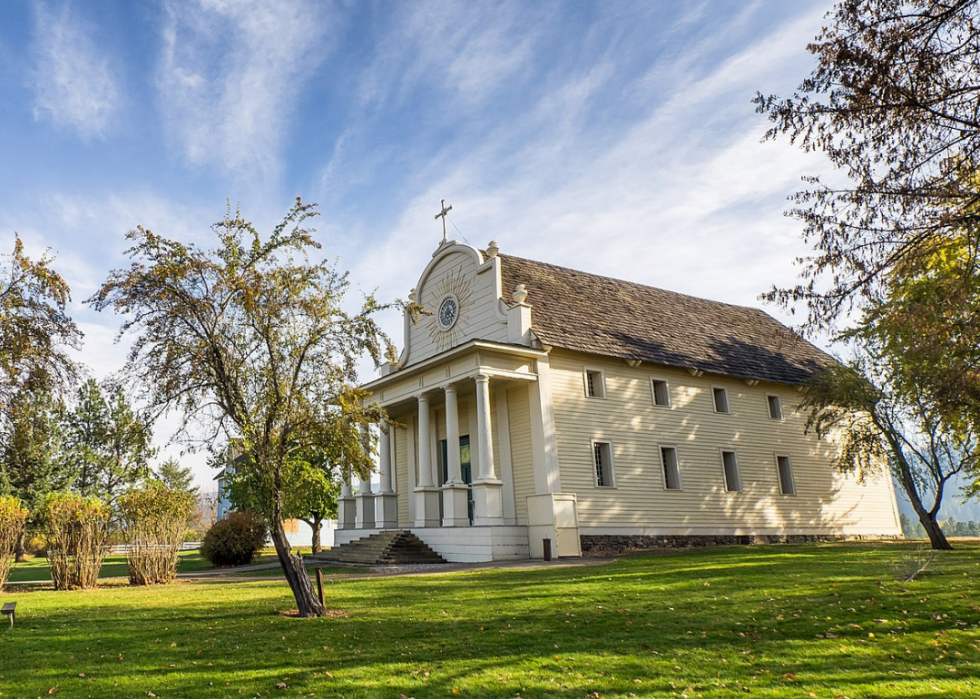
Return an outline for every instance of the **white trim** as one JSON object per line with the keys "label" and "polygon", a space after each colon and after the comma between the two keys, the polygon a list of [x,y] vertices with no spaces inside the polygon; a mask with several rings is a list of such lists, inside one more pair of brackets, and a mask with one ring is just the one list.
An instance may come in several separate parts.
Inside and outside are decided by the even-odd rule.
{"label": "white trim", "polygon": [[[614,455],[613,442],[608,439],[590,439],[590,459],[592,466],[593,481],[596,488],[607,489],[616,489],[615,460]],[[596,445],[607,445],[609,460],[608,468],[602,469],[608,472],[610,484],[599,484],[597,465],[595,459]]]}
{"label": "white trim", "polygon": [[[586,398],[595,399],[605,399],[607,395],[605,378],[603,369],[585,366],[583,370],[584,393]],[[590,374],[594,375],[598,375],[599,383],[598,389],[594,395],[590,395],[589,390],[589,378]],[[594,381],[593,388],[596,388]]]}
{"label": "white trim", "polygon": [[[774,453],[774,461],[776,469],[777,483],[780,495],[791,496],[797,496],[795,481],[795,476],[791,457],[786,454]],[[780,469],[780,459],[785,459],[787,463],[790,491],[784,491],[782,475]]]}
{"label": "white trim", "polygon": [[[736,449],[726,448],[719,448],[720,463],[722,468],[722,476],[725,492],[730,493],[742,492],[744,489],[741,477],[741,471],[738,460],[738,454]],[[731,453],[734,459],[735,475],[738,487],[734,489],[729,488],[729,484],[727,474],[724,454]]]}
{"label": "white trim", "polygon": [[[661,475],[663,482],[663,489],[666,491],[683,491],[683,479],[681,476],[679,454],[676,444],[658,444],[658,453],[661,469]],[[666,463],[663,457],[663,449],[671,449],[674,453],[674,464],[676,476],[678,483],[678,488],[668,488],[666,472]]]}
{"label": "white trim", "polygon": [[[656,407],[669,408],[673,407],[670,388],[670,382],[666,379],[655,376],[651,376],[650,381],[652,405]],[[665,388],[667,401],[666,403],[657,403],[656,386],[657,382],[662,382]]]}
{"label": "white trim", "polygon": [[[781,397],[777,394],[766,393],[766,408],[769,419],[776,421],[780,421],[784,420],[784,413],[783,413]],[[772,414],[772,406],[771,399],[775,399],[779,414],[777,417]]]}
{"label": "white trim", "polygon": [[[712,385],[711,388],[713,409],[716,414],[731,414],[731,403],[728,396],[728,390],[725,386]],[[726,410],[723,411],[718,409],[718,403],[716,395],[716,391],[723,391],[725,406]]]}

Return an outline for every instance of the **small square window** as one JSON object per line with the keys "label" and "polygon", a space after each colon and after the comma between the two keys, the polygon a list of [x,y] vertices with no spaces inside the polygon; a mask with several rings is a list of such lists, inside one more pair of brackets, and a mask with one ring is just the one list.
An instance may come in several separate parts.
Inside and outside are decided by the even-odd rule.
{"label": "small square window", "polygon": [[730,413],[727,394],[727,390],[724,388],[715,387],[713,390],[713,395],[715,412],[720,413]]}
{"label": "small square window", "polygon": [[665,489],[672,490],[681,490],[681,485],[676,448],[672,447],[661,447],[660,451],[663,469]]}
{"label": "small square window", "polygon": [[722,451],[722,457],[726,490],[730,492],[741,491],[741,486],[736,455],[735,451]]}
{"label": "small square window", "polygon": [[767,398],[768,403],[769,417],[774,420],[778,420],[782,419],[782,415],[781,404],[779,396],[773,395],[768,395]]}
{"label": "small square window", "polygon": [[654,405],[661,406],[670,406],[670,397],[668,384],[666,380],[652,379],[652,385]]}
{"label": "small square window", "polygon": [[597,370],[585,370],[585,382],[586,396],[596,398],[604,398],[605,394],[604,377],[602,372]]}
{"label": "small square window", "polygon": [[592,445],[593,447],[593,455],[596,483],[598,487],[614,487],[612,451],[610,442],[594,441]]}
{"label": "small square window", "polygon": [[790,458],[786,456],[776,456],[780,490],[781,494],[790,495],[795,495],[795,486],[793,478],[792,468]]}

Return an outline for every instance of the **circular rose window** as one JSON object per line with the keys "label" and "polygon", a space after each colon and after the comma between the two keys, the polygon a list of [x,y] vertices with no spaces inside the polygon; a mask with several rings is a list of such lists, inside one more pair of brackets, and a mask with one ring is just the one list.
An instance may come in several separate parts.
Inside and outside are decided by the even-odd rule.
{"label": "circular rose window", "polygon": [[457,297],[452,294],[443,299],[438,311],[437,321],[440,329],[447,330],[453,327],[458,318],[459,310],[459,303]]}

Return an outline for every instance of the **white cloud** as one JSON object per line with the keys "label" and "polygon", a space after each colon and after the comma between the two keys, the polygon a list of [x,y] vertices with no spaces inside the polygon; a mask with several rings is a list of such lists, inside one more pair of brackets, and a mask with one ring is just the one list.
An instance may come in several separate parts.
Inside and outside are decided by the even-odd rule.
{"label": "white cloud", "polygon": [[331,49],[326,37],[331,22],[319,4],[278,1],[233,2],[222,0],[199,0],[193,3],[170,3],[163,31],[158,77],[161,107],[170,133],[192,165],[216,167],[221,172],[237,174],[236,179],[258,181],[280,174],[280,153],[298,93]]}
{"label": "white cloud", "polygon": [[[619,68],[612,57],[583,74],[574,74],[541,94],[535,106],[500,126],[461,158],[457,151],[429,164],[415,196],[407,201],[387,241],[365,252],[352,269],[352,278],[380,280],[379,298],[405,297],[441,236],[432,218],[442,197],[455,205],[454,217],[471,243],[481,247],[495,237],[505,253],[525,256],[727,302],[759,306],[758,294],[774,283],[787,284],[794,280],[793,258],[804,252],[797,223],[784,218],[785,197],[797,188],[799,175],[823,167],[821,162],[784,143],[759,143],[766,126],[749,101],[757,88],[790,89],[806,71],[809,60],[803,48],[819,26],[819,14],[807,12],[706,70],[683,46],[671,66],[689,69],[668,81],[676,87],[667,94],[650,89],[650,72],[639,76],[626,89],[646,107],[637,119],[614,130],[604,123],[598,129],[586,118]],[[485,163],[506,164],[503,175],[488,175]],[[400,322],[392,317],[386,327],[400,341]]]}
{"label": "white cloud", "polygon": [[60,128],[74,129],[83,138],[103,137],[119,104],[120,98],[116,72],[108,56],[101,51],[92,33],[92,28],[66,4],[52,8],[39,1],[35,6],[36,14],[34,51],[35,63],[33,78],[35,93],[34,115],[36,119],[47,119]]}

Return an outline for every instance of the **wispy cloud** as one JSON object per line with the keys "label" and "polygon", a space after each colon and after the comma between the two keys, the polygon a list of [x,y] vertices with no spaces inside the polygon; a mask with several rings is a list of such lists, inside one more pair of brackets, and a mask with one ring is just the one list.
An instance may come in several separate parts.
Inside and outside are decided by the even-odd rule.
{"label": "wispy cloud", "polygon": [[295,106],[296,96],[331,49],[326,36],[333,20],[326,16],[322,4],[275,1],[234,2],[223,0],[199,0],[193,3],[172,3],[167,6],[167,16],[162,32],[163,43],[158,75],[160,102],[170,133],[186,157],[193,165],[214,167],[223,173],[239,173],[239,178],[261,179],[275,176],[281,171],[280,152]]}
{"label": "wispy cloud", "polygon": [[120,96],[116,71],[108,55],[102,52],[93,36],[93,27],[66,3],[53,8],[40,1],[35,6],[35,39],[34,43],[35,65],[33,76],[35,95],[34,115],[36,119],[47,119],[60,128],[74,129],[84,139],[104,136],[119,105]]}
{"label": "wispy cloud", "polygon": [[[524,113],[514,115],[454,163],[443,154],[444,176],[436,163],[430,163],[427,178],[420,180],[418,196],[408,201],[387,243],[371,250],[355,267],[354,277],[386,280],[379,293],[383,298],[405,295],[439,238],[431,216],[442,196],[456,204],[456,218],[470,242],[481,247],[491,238],[498,239],[504,251],[729,302],[758,305],[757,295],[771,284],[792,281],[794,257],[803,251],[796,225],[782,216],[786,195],[793,191],[800,174],[822,166],[785,144],[760,144],[765,125],[749,103],[755,89],[792,87],[804,71],[808,59],[802,49],[819,25],[819,13],[806,13],[776,27],[750,45],[733,46],[730,52],[705,65],[699,59],[704,47],[720,42],[720,37],[702,36],[700,44],[677,48],[681,55],[671,57],[670,68],[685,71],[669,78],[675,89],[663,93],[663,81],[650,79],[657,67],[639,71],[624,83],[615,81],[629,68],[612,56],[552,83]],[[635,117],[611,127],[593,117],[612,83],[639,104]],[[497,172],[488,173],[485,163],[493,163]],[[392,320],[391,331],[398,337],[400,330]]]}

